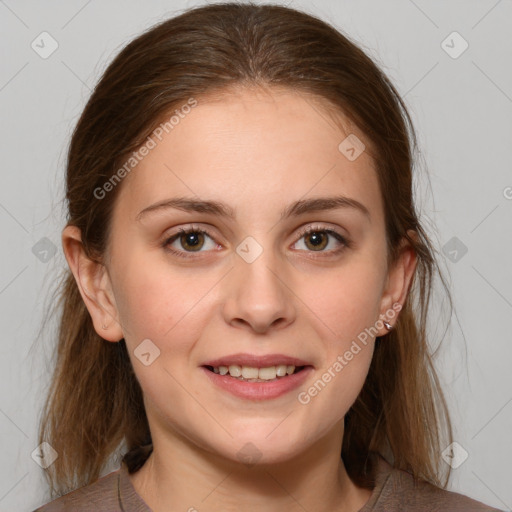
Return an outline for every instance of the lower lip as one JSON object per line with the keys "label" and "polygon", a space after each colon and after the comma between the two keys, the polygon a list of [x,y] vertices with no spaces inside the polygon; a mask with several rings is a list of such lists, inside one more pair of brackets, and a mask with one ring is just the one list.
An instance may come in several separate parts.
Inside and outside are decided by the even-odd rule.
{"label": "lower lip", "polygon": [[313,370],[313,366],[308,366],[297,373],[268,382],[252,382],[242,381],[227,375],[221,375],[213,372],[204,367],[200,368],[205,372],[207,376],[214,384],[236,396],[241,398],[255,400],[263,400],[277,398],[287,393],[300,386],[307,378]]}

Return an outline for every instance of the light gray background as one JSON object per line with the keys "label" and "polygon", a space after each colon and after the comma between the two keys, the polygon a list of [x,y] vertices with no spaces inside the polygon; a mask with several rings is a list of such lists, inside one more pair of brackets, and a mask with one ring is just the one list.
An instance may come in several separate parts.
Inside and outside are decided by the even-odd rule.
{"label": "light gray background", "polygon": [[[512,4],[510,0],[452,1],[448,2],[417,0],[372,1],[296,0],[290,3],[335,24],[361,45],[381,64],[404,96],[418,129],[425,166],[430,174],[431,194],[425,174],[416,178],[420,207],[452,281],[456,312],[437,362],[452,413],[456,440],[468,452],[468,459],[453,472],[450,488],[501,509],[511,510],[512,408],[511,362],[512,274],[512,138]],[[0,0],[1,65],[0,90],[2,160],[1,164],[0,221],[2,240],[0,274],[0,308],[2,319],[0,417],[0,511],[28,511],[47,501],[42,469],[30,457],[37,444],[37,422],[49,377],[48,358],[55,349],[52,327],[36,340],[48,291],[53,289],[56,272],[65,262],[59,241],[64,217],[62,206],[65,156],[70,134],[88,97],[102,71],[124,44],[153,24],[199,2],[173,1],[88,1],[48,2]],[[45,30],[58,42],[58,48],[47,60],[40,57],[30,45]],[[469,48],[456,59],[447,54],[441,43],[455,30],[468,42]],[[33,247],[46,236],[57,249],[55,256]],[[457,262],[451,261],[456,253],[444,255],[443,246],[457,236]],[[461,41],[451,38],[445,43],[459,51]],[[461,258],[460,243],[469,249]]]}

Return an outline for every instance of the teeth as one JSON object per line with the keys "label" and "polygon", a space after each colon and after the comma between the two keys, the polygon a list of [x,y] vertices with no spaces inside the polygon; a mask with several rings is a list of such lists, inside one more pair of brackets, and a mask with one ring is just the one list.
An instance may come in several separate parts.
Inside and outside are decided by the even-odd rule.
{"label": "teeth", "polygon": [[[275,379],[277,374],[276,367],[274,366],[272,367],[262,368],[258,370],[256,370],[256,378],[258,378],[264,380],[271,380]],[[245,379],[245,374],[243,371],[243,375]]]}
{"label": "teeth", "polygon": [[293,374],[295,370],[295,365],[283,365],[260,368],[245,366],[234,365],[214,367],[213,371],[221,375],[225,375],[229,373],[230,376],[237,378],[240,380],[262,380],[267,381]]}
{"label": "teeth", "polygon": [[[283,377],[287,375],[287,370],[288,366],[284,365],[280,365],[276,367],[276,375],[280,377]],[[290,366],[290,368],[295,368],[292,366]]]}
{"label": "teeth", "polygon": [[[255,379],[259,378],[259,372],[258,368],[250,367],[246,366],[242,366],[241,370],[241,374],[244,379]],[[230,375],[235,376],[239,376],[238,372],[240,367],[236,366],[237,367],[230,366],[229,371]],[[275,375],[271,378],[275,378]],[[234,371],[235,373],[232,372]]]}

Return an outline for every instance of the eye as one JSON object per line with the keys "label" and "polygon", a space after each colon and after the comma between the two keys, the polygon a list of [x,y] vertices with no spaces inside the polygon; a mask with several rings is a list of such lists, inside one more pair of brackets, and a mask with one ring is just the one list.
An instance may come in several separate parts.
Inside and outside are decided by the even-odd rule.
{"label": "eye", "polygon": [[[312,252],[318,252],[337,253],[347,247],[351,247],[349,241],[342,235],[336,231],[322,226],[308,226],[299,233],[300,239],[296,244],[299,244],[302,239],[304,239],[303,245],[306,249],[299,248],[300,250],[304,250]],[[330,246],[330,250],[325,251],[325,249]]]}
{"label": "eye", "polygon": [[[174,235],[164,241],[163,246],[172,253],[182,257],[191,257],[185,253],[196,252],[201,252],[201,249],[206,248],[206,250],[210,249],[214,249],[219,246],[217,245],[207,230],[191,227],[189,228],[180,228],[177,234]],[[204,243],[206,239],[210,239],[210,245]],[[179,248],[173,247],[174,244],[181,246]]]}

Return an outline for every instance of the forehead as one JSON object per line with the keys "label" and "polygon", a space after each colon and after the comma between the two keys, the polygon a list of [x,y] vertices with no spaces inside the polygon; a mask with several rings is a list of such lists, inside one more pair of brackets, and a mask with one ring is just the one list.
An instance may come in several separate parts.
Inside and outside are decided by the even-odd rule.
{"label": "forehead", "polygon": [[334,117],[324,103],[313,96],[284,89],[265,90],[257,89],[244,89],[213,97],[197,98],[196,107],[184,109],[157,137],[152,135],[155,145],[141,160],[123,181],[115,209],[119,215],[133,220],[142,209],[152,203],[176,196],[186,196],[223,201],[233,206],[237,212],[244,210],[244,206],[257,206],[259,213],[281,210],[284,205],[300,198],[337,193],[352,196],[362,202],[377,215],[381,205],[373,158],[366,149],[355,160],[351,160],[340,150],[356,136],[369,150],[370,142],[341,112]]}

